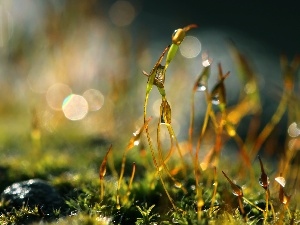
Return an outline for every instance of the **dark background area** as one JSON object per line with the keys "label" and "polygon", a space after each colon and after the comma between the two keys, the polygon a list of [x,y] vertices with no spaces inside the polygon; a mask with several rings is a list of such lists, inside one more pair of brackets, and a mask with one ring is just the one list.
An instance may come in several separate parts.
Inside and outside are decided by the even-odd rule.
{"label": "dark background area", "polygon": [[179,24],[183,26],[187,24],[194,23],[198,24],[200,29],[212,28],[219,29],[229,29],[260,40],[271,47],[279,53],[285,53],[292,56],[300,51],[300,13],[297,1],[208,1],[204,1],[191,0],[187,1],[143,1],[141,14],[137,19],[151,18],[148,22],[155,18],[156,22],[173,27]]}

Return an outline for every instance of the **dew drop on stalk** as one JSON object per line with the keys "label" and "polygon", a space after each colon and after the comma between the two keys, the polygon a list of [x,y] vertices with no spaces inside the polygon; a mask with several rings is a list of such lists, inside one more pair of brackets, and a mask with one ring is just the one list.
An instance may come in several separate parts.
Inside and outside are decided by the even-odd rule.
{"label": "dew drop on stalk", "polygon": [[200,163],[200,166],[203,171],[204,171],[208,168],[208,164],[204,162]]}
{"label": "dew drop on stalk", "polygon": [[227,123],[226,124],[226,128],[227,132],[230,137],[234,137],[236,135],[236,131],[234,125]]}
{"label": "dew drop on stalk", "polygon": [[180,45],[183,40],[184,39],[186,34],[184,30],[185,29],[180,28],[178,29],[177,29],[173,32],[172,37],[172,43],[178,45]]}
{"label": "dew drop on stalk", "polygon": [[297,126],[297,124],[298,123],[294,122],[288,127],[288,133],[290,137],[296,137],[300,135],[300,130]]}
{"label": "dew drop on stalk", "polygon": [[286,181],[284,177],[276,177],[275,180],[276,181],[283,187],[285,187]]}
{"label": "dew drop on stalk", "polygon": [[176,189],[177,188],[181,188],[182,186],[182,184],[180,182],[176,181],[175,184]]}
{"label": "dew drop on stalk", "polygon": [[197,89],[196,90],[200,92],[205,91],[207,88],[207,86],[206,82],[199,82],[197,85]]}
{"label": "dew drop on stalk", "polygon": [[210,59],[207,52],[203,52],[201,56],[202,58],[202,66],[204,67],[208,67],[212,64],[212,60],[213,61],[211,57]]}
{"label": "dew drop on stalk", "polygon": [[233,182],[226,174],[222,171],[223,174],[230,184],[231,186],[233,195],[240,197],[243,197],[243,191],[241,187]]}
{"label": "dew drop on stalk", "polygon": [[260,163],[261,169],[261,175],[259,179],[259,183],[261,187],[262,186],[266,191],[268,188],[270,183],[269,178],[265,172],[264,169],[262,161],[259,155],[258,158]]}
{"label": "dew drop on stalk", "polygon": [[219,96],[217,95],[213,96],[212,96],[211,100],[214,105],[219,105],[220,103]]}
{"label": "dew drop on stalk", "polygon": [[134,146],[138,146],[140,142],[141,133],[142,133],[145,128],[146,126],[147,128],[149,121],[153,118],[151,117],[146,120],[146,121],[143,125],[143,126],[139,128],[135,133],[134,131],[132,138],[131,138],[127,147],[127,149],[131,149]]}
{"label": "dew drop on stalk", "polygon": [[260,186],[261,186],[265,189],[267,189],[268,186],[270,182],[269,179],[269,177],[267,177],[267,181],[266,183],[263,179],[259,178],[259,182]]}
{"label": "dew drop on stalk", "polygon": [[241,187],[239,185],[235,185],[235,189],[234,187],[232,191],[233,195],[238,196],[243,196],[243,192]]}
{"label": "dew drop on stalk", "polygon": [[134,142],[134,146],[138,146],[140,142],[140,140],[135,140]]}
{"label": "dew drop on stalk", "polygon": [[202,61],[202,65],[205,67],[207,67],[211,65],[211,60],[207,59],[206,59]]}

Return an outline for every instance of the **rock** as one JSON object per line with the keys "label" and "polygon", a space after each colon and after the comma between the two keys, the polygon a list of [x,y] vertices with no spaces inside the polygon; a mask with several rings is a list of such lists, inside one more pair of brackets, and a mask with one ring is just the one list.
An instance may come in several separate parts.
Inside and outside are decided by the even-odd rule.
{"label": "rock", "polygon": [[45,181],[38,179],[31,179],[29,180],[15,183],[9,186],[2,192],[1,196],[1,200],[8,201],[8,207],[11,208],[16,207],[14,208],[18,209],[25,205],[31,208],[37,206],[40,208],[41,214],[45,214],[45,216],[53,216],[53,210],[57,209],[63,210],[65,207],[65,203],[63,199],[55,189],[49,184]]}

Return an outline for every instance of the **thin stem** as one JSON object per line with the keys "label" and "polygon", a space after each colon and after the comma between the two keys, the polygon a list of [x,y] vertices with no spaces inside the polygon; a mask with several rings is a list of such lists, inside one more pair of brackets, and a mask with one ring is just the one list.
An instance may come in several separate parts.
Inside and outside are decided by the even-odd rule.
{"label": "thin stem", "polygon": [[155,155],[155,154],[152,142],[151,140],[148,125],[145,130],[146,130],[146,134],[147,138],[151,153],[153,162],[155,166],[156,170],[156,171],[163,186],[163,188],[165,191],[169,200],[171,203],[173,208],[176,210],[177,208],[175,205],[175,204],[168,191],[167,190],[167,189],[164,182],[160,171],[157,162]]}
{"label": "thin stem", "polygon": [[219,157],[222,145],[222,136],[224,124],[224,122],[226,118],[226,110],[222,111],[221,120],[220,120],[216,135],[216,139],[214,148],[215,166],[217,166],[218,165]]}
{"label": "thin stem", "polygon": [[133,180],[135,175],[136,169],[136,164],[134,161],[132,167],[132,172],[129,183],[128,187],[127,196],[129,196],[131,192]]}
{"label": "thin stem", "polygon": [[170,125],[172,124],[167,124],[167,126],[169,133],[172,138],[173,139],[174,139],[176,147],[178,151],[178,153],[182,162],[183,168],[183,174],[186,175],[186,164],[183,158],[182,152],[175,134],[172,126]]}
{"label": "thin stem", "polygon": [[[187,192],[182,186],[181,182],[177,181],[172,175],[166,164],[166,163],[169,159],[171,156],[172,151],[173,153],[173,140],[175,136],[171,126],[170,124],[166,124],[169,134],[171,142],[171,148],[168,155],[167,156],[165,160],[162,151],[160,137],[160,129],[161,123],[159,120],[157,130],[157,145],[159,157],[161,162],[162,166],[167,173],[168,175],[174,183],[176,187],[180,188],[185,192]],[[179,146],[177,140],[178,139],[175,139],[177,148],[179,148]],[[180,149],[177,151],[179,151],[182,161],[183,159]],[[160,119],[162,115],[162,112],[160,112]],[[161,171],[161,166],[159,166],[159,171]]]}
{"label": "thin stem", "polygon": [[121,168],[121,170],[118,182],[117,191],[117,197],[116,201],[117,205],[117,209],[120,209],[120,196],[119,192],[121,187],[121,184],[123,177],[125,169],[126,157],[126,153],[127,155],[128,147],[123,154]]}
{"label": "thin stem", "polygon": [[244,198],[240,196],[238,196],[238,200],[240,211],[241,209],[241,213],[244,217],[245,213],[245,212],[242,200]]}
{"label": "thin stem", "polygon": [[265,211],[259,207],[254,204],[246,198],[244,197],[243,196],[243,200],[249,204],[254,207],[258,210],[264,213]]}
{"label": "thin stem", "polygon": [[268,212],[269,198],[269,189],[267,189],[265,195],[266,193],[266,206],[264,214],[264,223],[265,225],[268,216]]}
{"label": "thin stem", "polygon": [[278,123],[282,117],[286,109],[289,96],[286,92],[284,92],[281,99],[276,111],[273,115],[269,123],[267,124],[259,135],[251,152],[252,159],[253,158],[254,158],[259,150],[261,146],[270,134],[274,128]]}
{"label": "thin stem", "polygon": [[214,188],[213,193],[211,201],[210,211],[209,213],[210,217],[212,216],[213,208],[215,202],[217,190],[218,183],[217,180],[217,174],[216,167],[214,167],[214,184],[213,182]]}
{"label": "thin stem", "polygon": [[106,173],[106,167],[108,156],[108,155],[110,152],[112,148],[112,145],[111,145],[107,152],[106,153],[106,154],[100,166],[99,170],[100,186],[100,199],[103,200],[104,194],[104,177]]}
{"label": "thin stem", "polygon": [[189,151],[191,156],[192,156],[193,148],[193,138],[194,124],[195,120],[194,122],[195,110],[195,91],[192,92],[191,103],[191,107],[190,118],[189,135]]}
{"label": "thin stem", "polygon": [[102,201],[104,197],[104,181],[102,178],[100,181],[100,200]]}

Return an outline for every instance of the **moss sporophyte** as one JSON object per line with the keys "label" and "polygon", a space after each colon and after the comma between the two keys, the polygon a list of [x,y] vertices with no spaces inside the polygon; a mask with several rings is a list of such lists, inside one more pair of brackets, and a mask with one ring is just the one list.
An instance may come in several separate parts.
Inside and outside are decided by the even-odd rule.
{"label": "moss sporophyte", "polygon": [[[241,99],[233,106],[227,109],[226,90],[226,79],[231,72],[223,73],[222,66],[218,63],[218,80],[210,92],[208,84],[213,61],[205,51],[202,55],[202,61],[203,69],[191,88],[191,105],[190,124],[187,144],[178,141],[172,125],[172,110],[171,105],[167,98],[167,92],[165,88],[165,81],[169,66],[174,59],[181,43],[189,30],[198,27],[194,24],[175,30],[172,38],[172,43],[163,50],[157,61],[149,74],[143,70],[143,74],[148,77],[144,102],[144,123],[139,130],[135,132],[123,154],[121,170],[117,189],[116,208],[121,211],[123,207],[128,207],[128,202],[133,203],[132,188],[142,188],[143,184],[134,185],[133,178],[140,165],[134,163],[130,178],[124,177],[125,163],[128,150],[142,143],[142,133],[145,132],[146,141],[154,167],[153,172],[147,171],[151,175],[147,177],[150,190],[154,190],[160,187],[164,190],[165,194],[160,194],[168,199],[171,207],[169,214],[173,216],[172,221],[186,221],[182,224],[201,224],[210,221],[214,223],[221,222],[224,215],[232,214],[236,208],[240,217],[233,216],[225,223],[246,223],[252,224],[259,221],[264,224],[273,223],[281,223],[280,220],[290,220],[298,215],[297,207],[293,206],[293,216],[288,206],[292,197],[286,194],[281,183],[279,190],[279,198],[274,197],[273,192],[278,193],[272,186],[272,182],[266,172],[261,157],[257,156],[260,166],[260,176],[256,176],[258,169],[251,163],[259,150],[283,115],[283,111],[287,109],[287,103],[293,93],[294,79],[299,67],[299,62],[297,57],[290,66],[284,56],[282,60],[284,79],[284,92],[277,110],[271,119],[257,136],[256,142],[249,142],[247,138],[243,139],[238,133],[237,127],[244,117],[251,115],[255,118],[263,110],[260,101],[260,94],[256,76],[245,57],[231,41],[230,49],[243,85],[241,89]],[[227,167],[225,163],[221,161],[221,155],[225,142],[231,139],[237,143],[242,164],[247,169],[235,175],[250,178],[249,183],[253,191],[247,189],[244,194],[243,187],[236,184],[223,170],[228,171],[231,167]],[[158,201],[148,209],[137,206],[138,210],[144,217],[137,220],[135,224],[153,224],[149,221],[156,220],[169,224],[167,215],[159,220],[156,213],[150,216],[152,210],[160,207]],[[151,117],[147,119],[148,102],[153,86],[157,87],[161,100],[158,117]],[[205,111],[202,127],[195,123],[195,96],[202,93],[205,95],[206,113]],[[233,202],[225,199],[231,199],[226,192],[222,193],[226,183],[219,178],[219,167],[230,185],[232,194],[237,197],[237,205]],[[162,143],[161,130],[165,126],[169,135],[170,145],[166,152]],[[254,195],[260,185],[265,192],[265,198],[257,200],[250,200],[244,195]],[[208,134],[213,137],[210,149],[202,153],[203,144]],[[281,170],[288,171],[292,155],[287,161],[282,159],[283,168],[279,168],[277,175]],[[152,122],[157,120],[156,135],[151,127],[155,126]],[[279,201],[284,205],[285,212],[275,203]],[[120,195],[122,188],[127,188],[127,194]],[[195,141],[194,129],[199,130],[199,134]],[[185,205],[185,201],[190,201],[193,205]],[[164,66],[162,62],[166,54],[166,61]],[[129,185],[124,183],[124,178],[127,180]],[[279,211],[281,217],[277,216]],[[256,135],[250,132],[251,136]]]}
{"label": "moss sporophyte", "polygon": [[[257,76],[247,59],[232,41],[228,45],[237,71],[222,71],[226,66],[221,61],[216,64],[206,51],[202,53],[198,75],[181,94],[190,96],[190,112],[183,115],[183,121],[176,121],[175,114],[182,105],[173,98],[172,85],[167,85],[169,80],[176,79],[171,69],[174,64],[178,67],[182,66],[178,52],[185,40],[186,35],[196,29],[198,25],[192,24],[185,27],[176,29],[166,46],[155,58],[154,66],[149,73],[141,71],[147,77],[143,81],[144,99],[136,95],[140,103],[140,120],[133,134],[125,134],[118,130],[117,135],[121,139],[121,143],[105,146],[104,153],[100,157],[98,150],[87,149],[83,154],[74,151],[72,158],[58,151],[59,157],[54,157],[42,152],[41,130],[34,109],[32,113],[31,136],[34,150],[38,152],[39,163],[28,166],[24,163],[10,161],[16,169],[6,172],[6,167],[0,168],[0,173],[10,177],[12,173],[18,175],[18,180],[36,175],[47,178],[50,170],[55,174],[50,176],[54,185],[66,195],[65,199],[69,209],[62,213],[56,209],[56,223],[66,224],[72,223],[74,218],[82,224],[238,224],[296,224],[300,219],[300,213],[297,205],[300,200],[297,190],[299,186],[299,137],[300,132],[297,124],[300,120],[299,93],[296,85],[300,62],[298,56],[289,63],[286,56],[281,57],[282,76],[283,82],[282,91],[277,108],[263,124],[259,120],[264,110]],[[16,224],[28,216],[43,217],[42,208],[30,209],[25,205],[20,209],[13,209],[8,213],[7,208],[9,202],[2,201],[0,205],[0,224]],[[274,168],[264,151],[267,145],[274,149],[277,143],[272,136],[278,131],[280,120],[288,123],[291,135],[286,135],[282,151],[278,156],[278,166]],[[232,90],[228,86],[232,78],[240,81],[240,98],[233,103],[228,100],[227,95]],[[178,137],[176,130],[176,123],[187,124],[188,134]],[[90,167],[82,169],[81,173],[75,172],[77,167],[83,168],[80,160],[84,160]],[[52,167],[54,160],[59,168]],[[156,101],[156,108],[152,106],[152,101]],[[282,120],[286,112],[288,120]],[[243,133],[240,125],[244,123],[248,124],[243,126]],[[94,165],[98,168],[95,176]]]}

